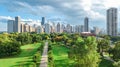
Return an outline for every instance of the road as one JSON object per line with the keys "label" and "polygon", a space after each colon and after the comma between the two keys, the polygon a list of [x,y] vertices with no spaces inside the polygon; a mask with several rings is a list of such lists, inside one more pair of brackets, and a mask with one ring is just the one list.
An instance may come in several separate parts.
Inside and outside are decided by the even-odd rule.
{"label": "road", "polygon": [[48,65],[48,42],[46,42],[44,48],[41,60],[40,65],[40,67],[47,67]]}

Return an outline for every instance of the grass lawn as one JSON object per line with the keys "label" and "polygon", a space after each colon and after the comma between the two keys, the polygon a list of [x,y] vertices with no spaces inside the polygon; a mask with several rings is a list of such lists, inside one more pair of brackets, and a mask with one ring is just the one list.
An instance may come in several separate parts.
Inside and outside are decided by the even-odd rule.
{"label": "grass lawn", "polygon": [[[31,62],[32,61],[32,56],[35,54],[36,51],[37,51],[37,49],[41,44],[40,43],[37,43],[37,44],[29,44],[29,45],[24,45],[24,46],[21,46],[22,52],[18,56],[14,56],[14,57],[2,58],[0,59],[0,67],[21,67],[22,66],[23,67],[24,64],[24,67],[33,67],[33,64],[35,63]],[[20,65],[21,65],[21,66]]]}
{"label": "grass lawn", "polygon": [[68,48],[64,47],[65,46],[54,45],[52,51],[53,51],[53,55],[54,59],[55,67],[75,67],[73,66],[74,62],[69,59],[68,56],[67,52],[69,51]]}
{"label": "grass lawn", "polygon": [[103,59],[102,58],[101,64],[100,62],[99,67],[114,67],[111,61]]}
{"label": "grass lawn", "polygon": [[[68,58],[68,54],[66,53],[70,50],[69,49],[63,46],[55,45],[51,47],[54,47],[52,48],[53,54],[54,59],[55,67],[74,67],[74,61],[72,61]],[[112,62],[104,59],[100,59],[102,60],[99,65],[99,67],[113,67]]]}

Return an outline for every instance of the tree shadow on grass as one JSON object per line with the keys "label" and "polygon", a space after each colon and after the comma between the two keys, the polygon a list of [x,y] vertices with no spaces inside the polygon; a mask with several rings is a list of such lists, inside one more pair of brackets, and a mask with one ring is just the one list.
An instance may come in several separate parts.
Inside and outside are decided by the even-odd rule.
{"label": "tree shadow on grass", "polygon": [[10,67],[39,67],[40,63],[35,63],[32,61],[20,61],[15,63],[17,64]]}
{"label": "tree shadow on grass", "polygon": [[27,49],[23,49],[20,54],[12,56],[6,57],[4,57],[0,58],[0,59],[4,59],[15,58],[28,57],[33,56],[34,55],[36,51],[32,49],[29,49],[25,50]]}
{"label": "tree shadow on grass", "polygon": [[74,63],[69,63],[69,60],[67,59],[62,59],[60,60],[54,60],[55,64],[55,67],[74,67]]}

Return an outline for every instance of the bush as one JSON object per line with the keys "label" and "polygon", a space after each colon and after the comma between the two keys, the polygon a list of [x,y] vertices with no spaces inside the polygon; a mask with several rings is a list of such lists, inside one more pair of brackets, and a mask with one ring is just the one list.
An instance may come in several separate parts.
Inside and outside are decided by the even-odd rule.
{"label": "bush", "polygon": [[34,64],[35,63],[39,62],[40,58],[40,53],[38,51],[35,55],[34,53],[33,60]]}
{"label": "bush", "polygon": [[49,66],[52,67],[56,67],[54,65],[54,61],[52,51],[52,45],[49,45],[48,48],[48,56]]}
{"label": "bush", "polygon": [[115,66],[113,67],[120,67],[120,61],[116,62],[115,61],[113,65]]}
{"label": "bush", "polygon": [[12,41],[10,42],[1,42],[0,45],[0,57],[4,57],[11,56],[19,54],[21,50],[20,47],[20,43],[15,41],[14,42]]}

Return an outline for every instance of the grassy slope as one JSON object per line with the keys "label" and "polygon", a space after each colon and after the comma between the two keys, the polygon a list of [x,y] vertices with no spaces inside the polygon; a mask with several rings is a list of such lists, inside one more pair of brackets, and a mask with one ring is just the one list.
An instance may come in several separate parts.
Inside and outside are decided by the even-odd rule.
{"label": "grassy slope", "polygon": [[74,67],[73,64],[74,62],[69,59],[68,56],[67,51],[68,53],[68,49],[62,46],[55,45],[54,47],[53,45],[53,53],[54,59],[55,67]]}
{"label": "grassy slope", "polygon": [[[40,43],[36,44],[33,44],[25,45],[21,47],[22,51],[21,54],[15,57],[7,58],[0,59],[0,67],[17,67],[21,65],[19,64],[23,65],[27,65],[24,67],[28,67],[29,64],[29,67],[31,63],[32,64],[31,59],[32,61],[32,57],[34,53],[35,53],[37,49],[40,45]],[[33,67],[33,65],[32,65],[30,66]]]}

